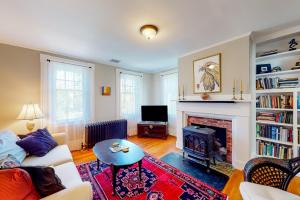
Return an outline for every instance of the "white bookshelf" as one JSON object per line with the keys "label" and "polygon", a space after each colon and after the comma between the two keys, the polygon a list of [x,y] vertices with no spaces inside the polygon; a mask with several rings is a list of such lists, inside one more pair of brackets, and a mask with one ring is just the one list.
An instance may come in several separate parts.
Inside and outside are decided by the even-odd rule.
{"label": "white bookshelf", "polygon": [[262,137],[258,137],[255,139],[269,142],[282,144],[285,145],[291,146],[294,144],[291,142],[286,142],[278,140],[275,140],[267,138]]}
{"label": "white bookshelf", "polygon": [[300,55],[300,49],[296,49],[298,50],[291,51],[287,51],[279,52],[279,53],[266,56],[261,56],[256,58],[256,61],[259,62],[266,61],[272,59],[278,59],[291,56],[295,56]]}
{"label": "white bookshelf", "polygon": [[[287,111],[285,112],[289,111],[293,111],[293,109],[289,109],[279,108],[256,108],[257,111],[284,111],[282,112]],[[300,110],[300,109],[298,110],[299,112]]]}
{"label": "white bookshelf", "polygon": [[[268,143],[274,144],[278,144],[288,148],[292,148],[293,157],[300,156],[299,153],[300,144],[298,144],[298,129],[300,129],[300,109],[297,108],[298,96],[300,93],[300,84],[294,88],[287,88],[265,89],[256,90],[256,80],[266,78],[293,78],[298,77],[298,80],[300,80],[300,69],[292,70],[291,71],[292,63],[296,63],[300,58],[300,49],[292,51],[288,51],[288,41],[292,38],[297,37],[298,41],[300,37],[300,32],[288,35],[282,36],[278,38],[262,41],[253,44],[253,54],[259,54],[264,51],[273,49],[277,48],[278,43],[282,46],[278,46],[280,52],[276,54],[260,57],[252,56],[253,65],[254,69],[252,70],[253,74],[254,72],[252,82],[253,86],[254,98],[260,96],[268,96],[289,95],[293,96],[293,108],[269,108],[257,107],[255,103],[253,103],[253,112],[256,113],[253,118],[254,121],[253,124],[263,124],[292,129],[293,137],[293,142],[289,142],[262,137],[262,136],[256,133],[256,127],[254,128],[255,134],[255,141],[262,141]],[[270,113],[287,112],[292,113],[293,119],[292,123],[281,123],[270,121],[256,120],[256,115],[261,112],[272,112]],[[271,64],[272,68],[278,66],[279,66],[283,69],[281,71],[262,74],[255,74],[256,64]],[[274,156],[264,155],[259,155],[256,148],[255,152],[257,157],[270,157],[274,158]]]}

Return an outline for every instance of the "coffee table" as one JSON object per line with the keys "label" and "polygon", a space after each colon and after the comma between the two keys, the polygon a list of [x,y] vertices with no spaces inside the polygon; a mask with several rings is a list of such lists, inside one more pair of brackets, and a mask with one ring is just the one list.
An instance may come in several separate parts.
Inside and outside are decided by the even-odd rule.
{"label": "coffee table", "polygon": [[[97,158],[97,167],[99,170],[100,162],[100,161],[109,165],[110,165],[112,173],[113,191],[113,195],[115,195],[116,183],[116,178],[118,171],[122,168],[124,169],[129,167],[136,163],[138,163],[139,173],[139,178],[141,182],[142,178],[141,180],[141,174],[142,160],[145,155],[142,149],[133,143],[126,140],[118,139],[108,139],[110,140],[105,140],[97,143],[93,148],[93,151]],[[129,147],[129,151],[125,153],[121,151],[119,152],[114,153],[108,148],[111,147],[113,143],[118,143],[125,146]]]}

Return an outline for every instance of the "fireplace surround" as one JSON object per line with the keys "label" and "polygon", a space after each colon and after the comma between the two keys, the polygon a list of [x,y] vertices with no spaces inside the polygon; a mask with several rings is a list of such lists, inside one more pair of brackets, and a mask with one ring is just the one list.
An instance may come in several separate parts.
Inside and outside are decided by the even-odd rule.
{"label": "fireplace surround", "polygon": [[182,128],[192,124],[206,125],[210,127],[217,127],[226,128],[226,152],[227,150],[226,158],[227,162],[232,163],[233,167],[238,169],[242,169],[248,160],[254,155],[255,147],[255,142],[252,142],[253,139],[250,133],[256,130],[251,130],[251,120],[250,116],[251,110],[251,101],[246,101],[244,102],[240,102],[228,104],[229,103],[199,103],[177,102],[177,136],[176,147],[182,149],[183,147],[183,135]]}

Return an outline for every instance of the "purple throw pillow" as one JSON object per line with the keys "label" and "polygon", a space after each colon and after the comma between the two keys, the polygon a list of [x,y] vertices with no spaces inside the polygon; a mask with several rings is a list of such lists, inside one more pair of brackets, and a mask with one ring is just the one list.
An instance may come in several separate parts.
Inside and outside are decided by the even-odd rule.
{"label": "purple throw pillow", "polygon": [[29,134],[29,135],[22,139],[16,142],[16,144],[23,148],[23,149],[31,155],[35,155],[36,156],[41,157],[45,155],[51,150],[55,147],[57,146],[57,144],[53,137],[50,134],[47,129],[38,129],[38,130]]}

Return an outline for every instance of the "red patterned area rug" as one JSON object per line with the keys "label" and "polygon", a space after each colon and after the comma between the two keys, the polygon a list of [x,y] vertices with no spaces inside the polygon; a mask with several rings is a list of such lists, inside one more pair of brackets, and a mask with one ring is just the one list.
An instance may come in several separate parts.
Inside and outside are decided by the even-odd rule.
{"label": "red patterned area rug", "polygon": [[142,172],[142,182],[139,181],[138,170],[136,165],[134,165],[128,169],[120,170],[117,177],[117,186],[116,188],[117,192],[115,196],[112,195],[112,177],[110,167],[105,164],[101,164],[101,169],[97,171],[97,166],[95,161],[77,166],[79,172],[83,180],[91,182],[93,187],[94,200],[117,200],[121,199],[128,200],[126,199],[139,200],[171,200],[175,199],[186,200],[226,200],[226,195],[206,184],[169,165],[162,161],[148,155],[143,159]]}

